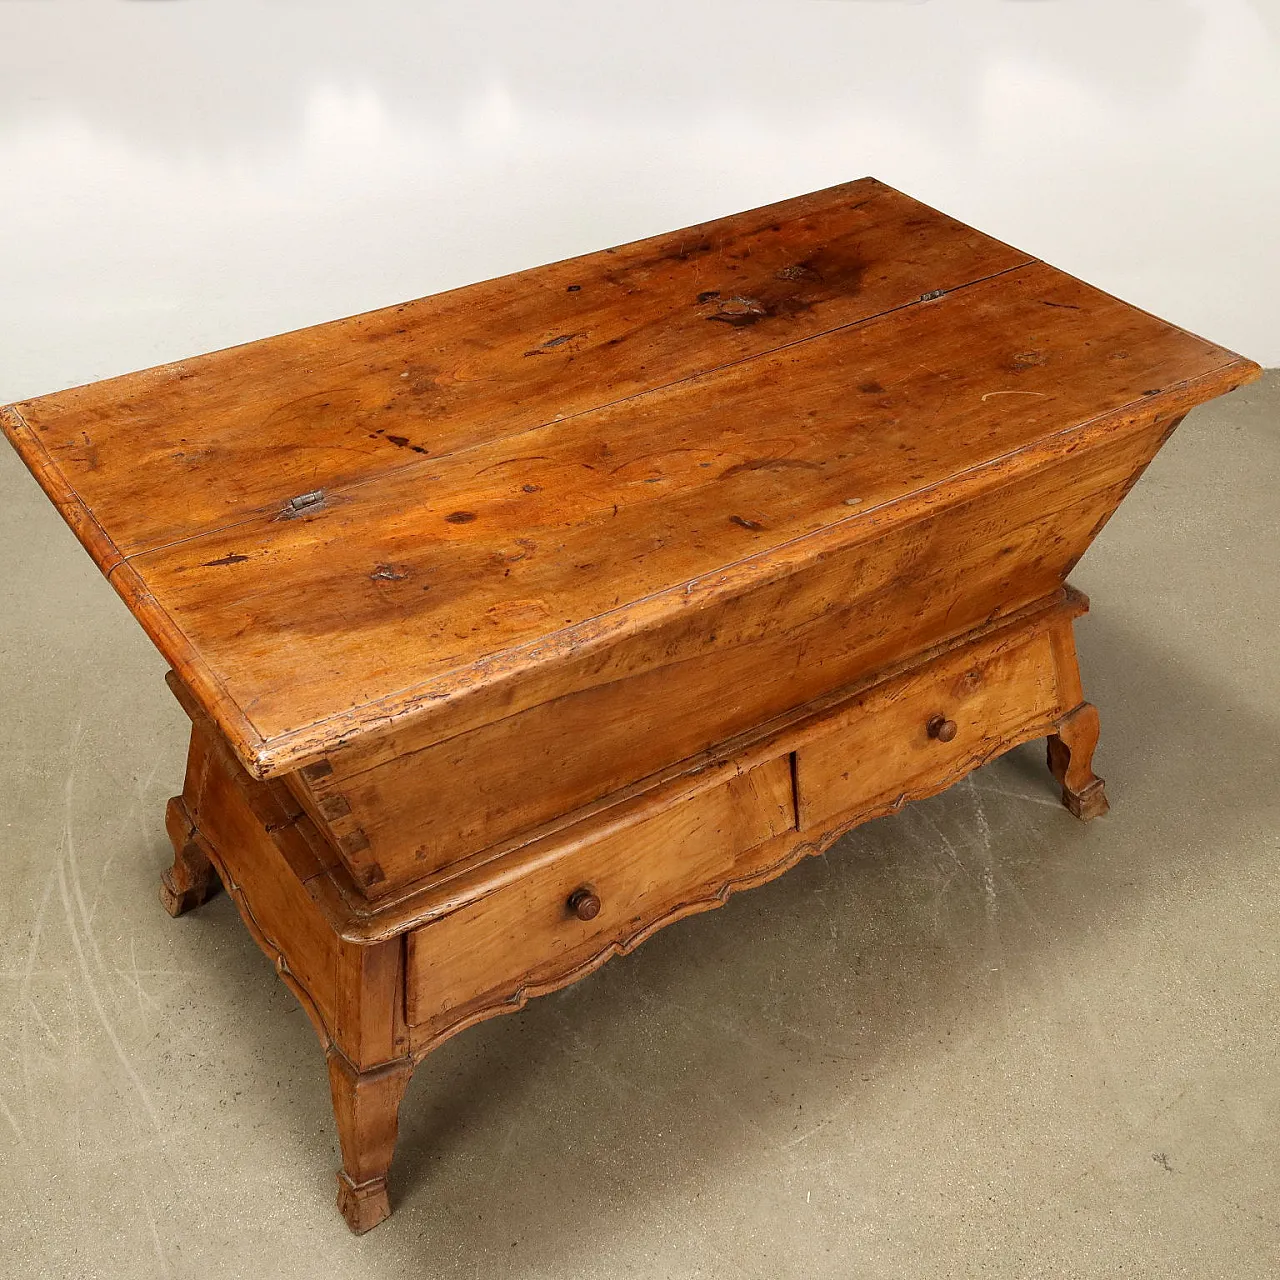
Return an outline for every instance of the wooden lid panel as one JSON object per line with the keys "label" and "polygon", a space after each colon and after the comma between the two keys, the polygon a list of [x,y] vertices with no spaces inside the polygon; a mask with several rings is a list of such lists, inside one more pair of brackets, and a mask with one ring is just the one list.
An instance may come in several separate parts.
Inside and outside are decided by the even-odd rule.
{"label": "wooden lid panel", "polygon": [[873,180],[865,180],[632,244],[16,405],[35,443],[121,556],[128,556],[282,508],[301,494],[370,483],[421,460],[491,442],[907,305],[924,293],[948,290],[1031,261],[1022,254]]}

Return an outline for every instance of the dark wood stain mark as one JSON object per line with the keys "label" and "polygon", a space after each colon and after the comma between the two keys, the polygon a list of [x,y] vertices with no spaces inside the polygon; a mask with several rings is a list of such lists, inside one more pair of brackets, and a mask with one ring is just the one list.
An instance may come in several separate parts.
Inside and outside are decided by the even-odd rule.
{"label": "dark wood stain mark", "polygon": [[463,524],[473,522],[477,517],[476,513],[467,511],[455,511],[445,516],[446,521],[453,524]]}
{"label": "dark wood stain mark", "polygon": [[700,304],[704,304],[720,297],[720,290],[707,290],[698,294],[697,301]]}
{"label": "dark wood stain mark", "polygon": [[1042,299],[1040,304],[1059,309],[1065,309],[1078,311],[1082,309],[1078,305],[1072,304],[1066,304]]}
{"label": "dark wood stain mark", "polygon": [[567,287],[566,291],[571,293],[581,291],[581,285],[577,284],[572,284]]}
{"label": "dark wood stain mark", "polygon": [[422,446],[413,444],[407,437],[391,434],[386,434],[384,439],[400,448],[408,448],[412,451],[425,455],[429,453],[429,450]]}
{"label": "dark wood stain mark", "polygon": [[314,782],[324,779],[333,773],[333,766],[326,760],[322,760],[312,764],[304,766],[299,771],[305,781]]}
{"label": "dark wood stain mark", "polygon": [[522,487],[522,491],[526,493],[535,493],[541,491],[541,486],[533,484],[524,484]]}
{"label": "dark wood stain mark", "polygon": [[866,394],[878,394],[883,393],[884,388],[878,381],[872,380],[863,383],[859,385],[859,391]]}
{"label": "dark wood stain mark", "polygon": [[232,553],[218,559],[203,563],[202,567],[216,567],[230,565],[247,561],[249,557],[245,555]]}
{"label": "dark wood stain mark", "polygon": [[[792,317],[809,312],[817,305],[838,297],[854,298],[861,290],[867,266],[865,262],[835,253],[822,246],[801,262],[783,267],[774,273],[775,284],[760,282],[750,295],[736,294],[719,302],[716,312],[706,318],[737,328],[752,326],[763,319]],[[699,294],[699,301],[709,301],[721,295]]]}

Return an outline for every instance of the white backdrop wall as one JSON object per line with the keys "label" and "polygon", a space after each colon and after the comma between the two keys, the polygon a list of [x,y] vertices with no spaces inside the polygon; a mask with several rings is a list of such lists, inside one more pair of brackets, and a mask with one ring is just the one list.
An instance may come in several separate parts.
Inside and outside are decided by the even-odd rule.
{"label": "white backdrop wall", "polygon": [[0,403],[405,299],[871,174],[1143,306],[1271,365],[1280,358],[1280,0],[682,0],[458,0],[362,0],[360,4],[7,0],[0,4]]}

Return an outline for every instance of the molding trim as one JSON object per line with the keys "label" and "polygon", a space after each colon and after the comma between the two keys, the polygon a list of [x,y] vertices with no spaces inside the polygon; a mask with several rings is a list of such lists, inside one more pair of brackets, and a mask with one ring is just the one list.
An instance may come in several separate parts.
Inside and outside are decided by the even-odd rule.
{"label": "molding trim", "polygon": [[[742,860],[761,863],[731,878],[708,885],[697,896],[673,906],[627,936],[607,942],[587,958],[538,981],[523,983],[507,996],[492,995],[410,1029],[412,1058],[418,1063],[448,1038],[485,1020],[524,1009],[530,999],[562,989],[593,972],[615,956],[629,954],[661,929],[682,919],[721,907],[737,892],[754,888],[777,878],[806,857],[820,855],[850,831],[871,820],[895,814],[908,803],[941,793],[982,765],[1020,744],[1053,734],[1062,716],[1039,716],[984,750],[971,754],[944,777],[842,816],[836,823],[804,831],[789,831],[743,854]],[[415,1039],[415,1030],[426,1038]]]}

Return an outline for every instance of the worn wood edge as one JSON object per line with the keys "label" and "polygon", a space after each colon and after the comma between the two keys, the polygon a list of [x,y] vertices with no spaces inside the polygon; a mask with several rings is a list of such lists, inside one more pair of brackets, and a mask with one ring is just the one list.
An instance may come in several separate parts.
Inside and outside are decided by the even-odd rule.
{"label": "worn wood edge", "polygon": [[263,749],[265,741],[222,682],[169,613],[157,602],[143,579],[127,561],[121,561],[106,577],[163,657],[171,663],[207,716],[216,725],[243,765],[254,777],[264,777],[253,765]]}
{"label": "worn wood edge", "polygon": [[154,598],[142,580],[85,505],[16,405],[0,407],[0,429],[94,562],[164,657],[182,670],[195,695],[247,765],[262,750],[264,741],[222,684],[201,659],[186,635]]}
{"label": "worn wood edge", "polygon": [[841,818],[835,825],[823,825],[803,832],[792,830],[754,847],[758,850],[772,846],[781,850],[779,858],[741,876],[708,883],[698,895],[645,924],[626,938],[611,940],[587,958],[545,980],[522,985],[509,996],[493,999],[478,1008],[463,1007],[457,1020],[444,1023],[425,1040],[410,1046],[414,1062],[420,1061],[444,1041],[479,1022],[523,1009],[530,999],[559,990],[583,978],[615,956],[628,954],[662,929],[679,920],[724,906],[733,894],[765,884],[781,876],[807,856],[821,855],[843,836],[864,823],[899,812],[906,804],[941,793],[990,760],[1025,742],[1049,735],[1062,715],[1056,708],[1050,715],[1039,714],[992,745],[971,754],[943,780],[901,792]]}
{"label": "worn wood edge", "polygon": [[[154,596],[132,562],[163,547],[123,555],[106,536],[15,406],[0,411],[13,414],[22,423],[34,454],[45,460],[39,472],[15,442],[16,448],[159,651],[178,671],[253,778],[275,778],[315,761],[366,734],[407,722],[469,695],[478,687],[515,680],[531,669],[569,653],[585,654],[613,644],[687,607],[703,607],[731,595],[765,585],[797,567],[873,536],[875,527],[862,518],[902,504],[907,506],[908,520],[921,518],[938,503],[911,504],[955,481],[1019,456],[1005,455],[888,502],[860,511],[810,534],[804,534],[718,570],[624,604],[563,629],[443,673],[422,684],[407,686],[382,698],[272,737],[263,735],[175,620]],[[924,302],[913,299],[870,316],[825,330],[623,398],[628,401],[838,332],[867,325]],[[1024,262],[949,288],[947,296],[1039,263],[1029,256]],[[100,557],[91,538],[95,529],[111,555]],[[866,529],[862,536],[840,541],[839,531]],[[397,473],[439,461],[434,459],[397,468]],[[385,477],[381,475],[343,487],[341,492]],[[224,527],[251,522],[270,507]],[[438,694],[435,687],[454,678],[454,686]],[[799,546],[810,550],[798,557],[784,554]],[[655,608],[670,600],[678,601],[676,610]],[[168,547],[206,535],[206,531],[164,546]],[[601,405],[571,416],[582,416],[611,406]],[[831,545],[813,545],[826,534]],[[348,724],[335,738],[331,728]],[[177,366],[157,366],[147,374]]]}
{"label": "worn wood edge", "polygon": [[553,865],[589,843],[615,835],[775,758],[793,752],[828,730],[857,698],[890,681],[926,668],[975,643],[993,643],[992,656],[1022,645],[1089,610],[1087,596],[1068,585],[1030,605],[880,669],[596,801],[443,868],[397,894],[371,903],[337,857],[311,879],[308,888],[327,880],[330,892],[344,904],[341,926],[330,908],[344,939],[358,944],[383,941],[445,916],[515,882],[530,871]]}
{"label": "worn wood edge", "polygon": [[[987,240],[1012,252],[1022,255],[1030,260],[1027,265],[1034,263],[1053,266],[1040,258],[988,232],[983,231],[954,214],[946,212],[880,179],[869,176],[861,180],[873,182],[898,196],[911,201],[930,213],[962,226]],[[1086,282],[1080,282],[1091,288]]]}
{"label": "worn wood edge", "polygon": [[[1080,286],[1103,296],[1159,324],[1164,325],[1207,347],[1231,357],[1230,364],[1237,364],[1247,372],[1240,381],[1216,394],[1225,394],[1256,381],[1265,373],[1265,369],[1258,363],[1203,336],[1097,286],[1043,258],[1036,258],[1037,263],[1044,265]],[[977,231],[972,225],[878,179],[868,178],[880,185],[938,215]],[[1024,251],[989,233],[978,231],[987,239],[1020,254]]]}
{"label": "worn wood edge", "polygon": [[534,640],[482,658],[360,706],[262,740],[249,770],[259,777],[272,777],[315,761],[372,732],[385,731],[429,715],[433,709],[462,700],[482,686],[490,689],[519,679],[544,664],[596,652],[692,608],[702,608],[768,585],[821,559],[877,537],[890,510],[904,523],[917,521],[965,499],[984,479],[995,490],[1061,460],[1063,455],[1120,432],[1138,432],[1236,388],[1254,365],[1239,358],[1216,370],[1063,429],[1012,452],[975,465],[915,491],[862,511],[701,576],[679,583]]}
{"label": "worn wood edge", "polygon": [[103,574],[107,575],[123,561],[122,554],[70,484],[42,441],[16,405],[0,407],[0,428],[36,481]]}
{"label": "worn wood edge", "polygon": [[1041,259],[1044,264],[1064,277],[1079,285],[1107,298],[1155,322],[1165,326],[1229,358],[1225,367],[1236,367],[1243,373],[1238,381],[1217,394],[1225,394],[1258,381],[1266,371],[1259,363],[1145,308],[1139,306],[1046,261]]}

